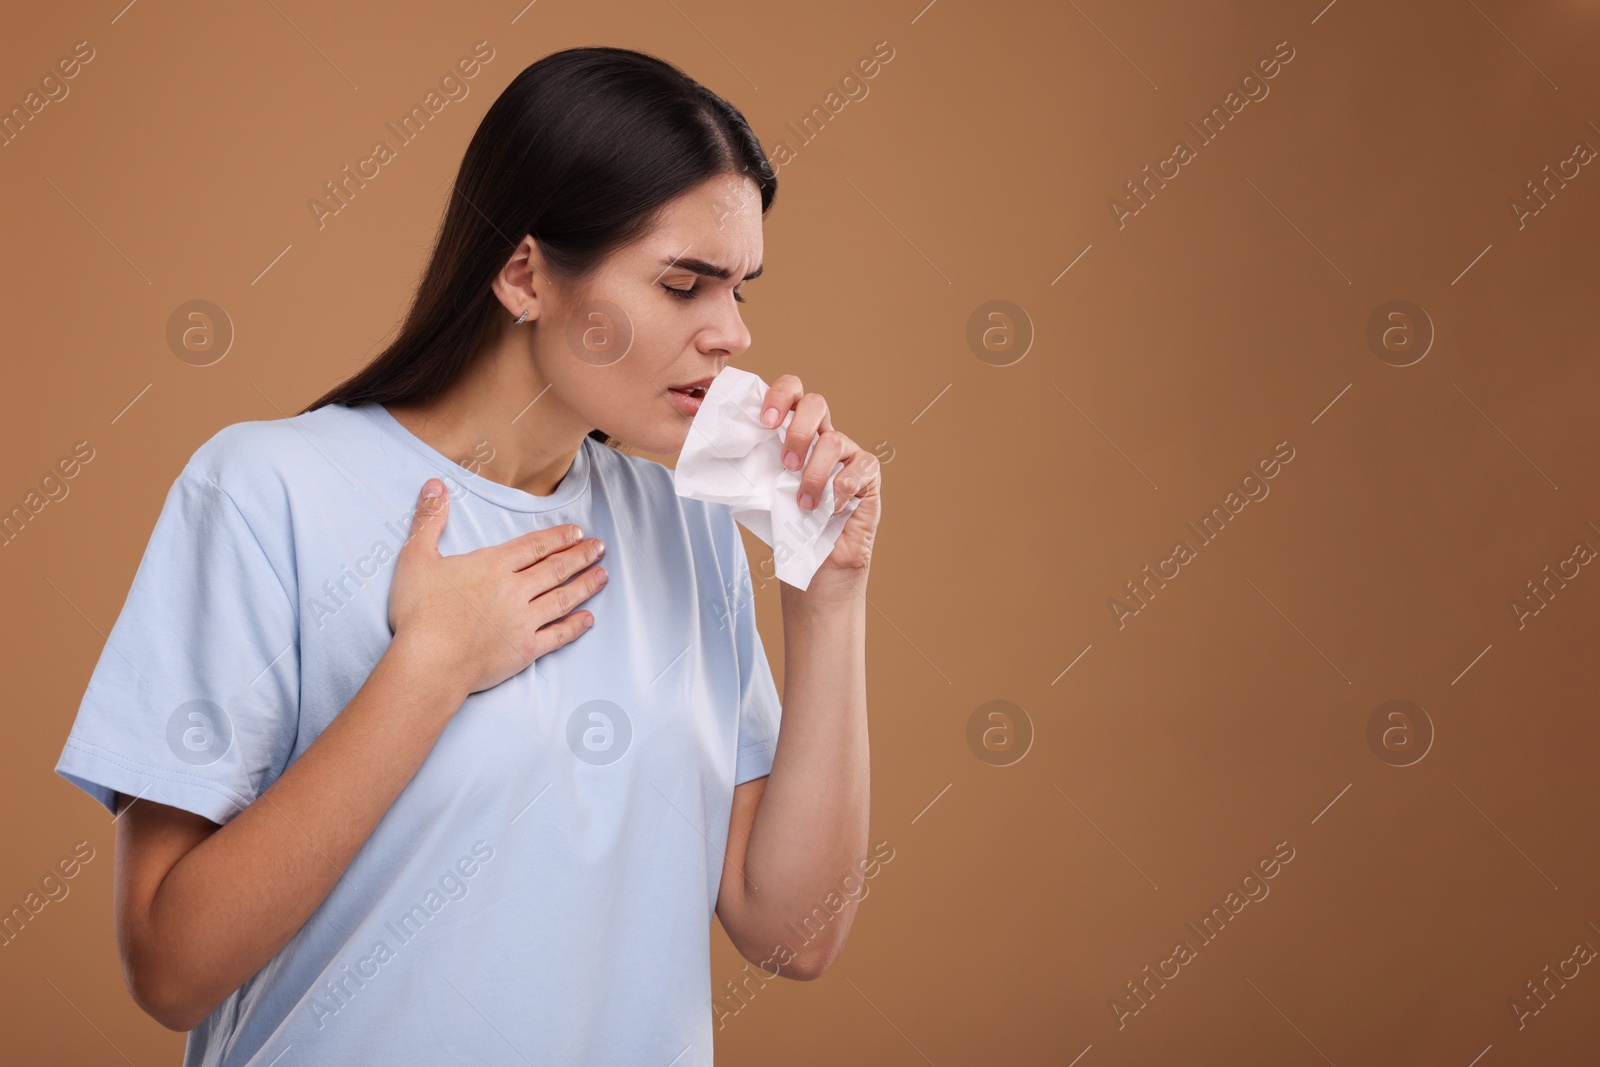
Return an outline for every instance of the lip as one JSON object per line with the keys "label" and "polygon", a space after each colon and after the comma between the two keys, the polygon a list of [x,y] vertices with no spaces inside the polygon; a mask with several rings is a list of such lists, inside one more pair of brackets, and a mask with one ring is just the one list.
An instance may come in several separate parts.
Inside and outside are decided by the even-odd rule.
{"label": "lip", "polygon": [[[705,396],[717,375],[709,375],[695,381],[668,387],[668,394],[681,412],[692,418],[698,413]],[[688,390],[701,389],[701,396],[691,396]]]}
{"label": "lip", "polygon": [[669,395],[682,413],[691,418],[695,416],[700,409],[704,398],[692,396],[675,388],[669,388]]}

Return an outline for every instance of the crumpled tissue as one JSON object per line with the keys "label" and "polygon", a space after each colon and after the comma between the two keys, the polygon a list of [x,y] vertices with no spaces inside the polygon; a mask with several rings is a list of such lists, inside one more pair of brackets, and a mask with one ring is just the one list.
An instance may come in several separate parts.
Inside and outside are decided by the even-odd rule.
{"label": "crumpled tissue", "polygon": [[[800,508],[798,500],[802,471],[791,471],[781,463],[785,434],[796,413],[791,409],[777,427],[766,427],[760,422],[761,404],[769,385],[754,373],[726,366],[713,380],[692,423],[674,471],[675,492],[680,496],[727,504],[734,519],[772,548],[777,578],[804,591],[829,554],[848,518],[861,501],[854,496],[837,515],[831,515],[835,500],[833,478],[845,465],[840,460],[828,475],[817,507],[808,511]],[[807,459],[820,436],[814,435],[804,454]]]}

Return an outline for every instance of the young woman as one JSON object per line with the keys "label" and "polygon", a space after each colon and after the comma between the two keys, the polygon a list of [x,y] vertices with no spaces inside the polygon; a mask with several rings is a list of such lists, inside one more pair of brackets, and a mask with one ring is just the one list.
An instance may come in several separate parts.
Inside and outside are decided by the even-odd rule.
{"label": "young woman", "polygon": [[613,439],[659,455],[682,447],[703,386],[751,343],[737,304],[763,264],[762,224],[777,182],[739,111],[667,63],[627,49],[581,48],[553,54],[527,67],[492,105],[469,145],[416,300],[397,338],[368,366],[294,417],[226,426],[196,451],[171,488],[122,612],[93,674],[57,770],[117,814],[115,925],[133,998],[164,1026],[190,1032],[185,1065],[712,1064],[709,929],[714,912],[741,954],[773,977],[813,979],[841,952],[854,912],[820,907],[865,866],[869,797],[864,637],[866,583],[880,507],[878,462],[832,426],[826,401],[788,373],[775,379],[763,403],[811,508],[831,476],[837,505],[861,499],[807,590],[781,585],[785,670],[782,710],[755,623],[749,565],[728,507],[676,496],[668,468],[608,446]]}

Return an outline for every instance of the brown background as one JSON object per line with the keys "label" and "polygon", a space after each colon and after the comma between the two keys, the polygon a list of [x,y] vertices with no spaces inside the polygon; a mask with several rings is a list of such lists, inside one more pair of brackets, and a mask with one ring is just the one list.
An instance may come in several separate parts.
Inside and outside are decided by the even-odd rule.
{"label": "brown background", "polygon": [[[1600,547],[1594,341],[1600,162],[1589,164],[1520,229],[1511,202],[1581,142],[1600,148],[1597,6],[1575,0],[1288,3],[844,3],[783,8],[702,0],[603,4],[215,4],[8,5],[0,41],[7,109],[81,39],[96,55],[0,158],[8,396],[0,506],[12,508],[82,439],[95,457],[0,555],[10,710],[0,751],[0,906],[9,911],[81,839],[97,856],[0,956],[6,1058],[21,1062],[176,1064],[183,1041],[139,1013],[123,989],[113,942],[111,820],[52,769],[172,478],[220,426],[289,415],[373,355],[405,309],[464,146],[492,97],[528,62],[573,44],[621,44],[662,55],[738,104],[768,149],[791,145],[746,317],[757,340],[741,364],[769,379],[789,370],[829,397],[839,427],[883,455],[886,504],[869,610],[874,840],[891,844],[841,960],[820,982],[767,984],[717,1034],[719,1063],[1531,1065],[1593,1063],[1600,1029],[1600,968],[1588,966],[1520,1030],[1511,1003],[1583,942],[1600,950],[1595,701],[1600,576],[1590,564],[1520,629],[1511,602],[1582,543]],[[306,205],[481,39],[496,58],[320,231]],[[1437,336],[1420,362],[1396,368],[1367,346],[1368,316],[1392,298],[1425,307]],[[218,303],[237,333],[225,359],[197,368],[168,348],[168,316],[194,298]],[[969,319],[994,298],[1021,306],[1034,334],[1025,357],[1000,368],[967,346]],[[991,699],[1017,704],[1034,734],[1021,761],[994,767],[968,745],[968,719]],[[1296,455],[1211,545],[1186,532],[1282,440]],[[1187,930],[1283,841],[1295,856],[1211,945]],[[1394,698],[1420,705],[1435,735],[1419,763],[1367,742],[1374,710]],[[1210,145],[1188,130],[1283,40],[1296,54]],[[895,55],[809,144],[789,130],[882,40]],[[1119,229],[1108,201],[1182,137],[1198,156]],[[1197,555],[1123,628],[1107,604],[1182,536]],[[1198,955],[1120,1029],[1110,1001],[1183,937]],[[758,590],[763,632],[782,672],[776,585]],[[743,965],[717,928],[713,974],[720,985]]]}

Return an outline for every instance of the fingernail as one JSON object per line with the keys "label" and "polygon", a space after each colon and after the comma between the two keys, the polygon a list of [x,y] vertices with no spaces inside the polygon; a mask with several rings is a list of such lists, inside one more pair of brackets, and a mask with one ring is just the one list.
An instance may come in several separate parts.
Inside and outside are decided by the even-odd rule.
{"label": "fingernail", "polygon": [[430,479],[424,488],[421,494],[422,499],[429,499],[437,497],[441,495],[443,491],[443,483],[436,480]]}
{"label": "fingernail", "polygon": [[799,498],[799,503],[802,509],[808,510],[814,508],[815,502],[810,493],[802,493]]}
{"label": "fingernail", "polygon": [[570,540],[572,543],[576,543],[582,540],[584,535],[581,527],[574,525],[570,534]]}
{"label": "fingernail", "polygon": [[785,452],[782,457],[784,465],[792,469],[798,469],[801,464],[801,457],[795,452],[791,450]]}
{"label": "fingernail", "polygon": [[776,426],[781,418],[780,413],[776,407],[767,407],[762,414],[762,421],[766,426],[771,427]]}

